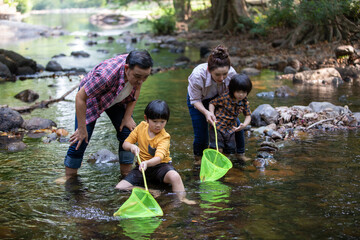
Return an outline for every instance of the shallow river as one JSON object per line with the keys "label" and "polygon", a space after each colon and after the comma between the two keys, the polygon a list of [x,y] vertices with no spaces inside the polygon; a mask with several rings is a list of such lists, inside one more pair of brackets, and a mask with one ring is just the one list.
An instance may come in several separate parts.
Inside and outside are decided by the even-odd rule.
{"label": "shallow river", "polygon": [[[161,98],[168,102],[171,109],[171,116],[166,128],[171,135],[171,154],[174,165],[183,178],[188,198],[198,203],[192,206],[178,203],[167,189],[156,199],[164,211],[164,217],[132,220],[114,218],[113,214],[129,196],[129,193],[115,192],[114,187],[119,180],[119,164],[91,164],[86,161],[89,155],[105,148],[116,153],[118,144],[113,127],[105,114],[99,119],[80,171],[80,177],[63,185],[53,182],[64,174],[63,160],[69,144],[56,142],[44,144],[41,139],[35,139],[25,136],[24,141],[28,146],[24,151],[14,153],[0,152],[0,195],[0,239],[360,239],[360,143],[359,130],[325,132],[299,140],[279,143],[281,149],[275,154],[276,164],[262,171],[236,164],[222,180],[211,183],[199,183],[199,169],[194,168],[192,154],[192,127],[186,104],[187,77],[192,69],[183,69],[153,75],[144,83],[139,101],[134,112],[134,120],[139,123],[143,118],[143,109],[150,100]],[[105,42],[94,46],[84,45],[89,27],[87,14],[79,14],[76,18],[72,14],[62,18],[49,15],[33,16],[26,20],[32,23],[47,23],[51,26],[62,25],[74,34],[55,38],[45,38],[8,44],[2,47],[32,58],[45,66],[54,54],[65,53],[68,57],[71,51],[84,50],[92,54],[89,59],[76,60],[69,57],[62,58],[62,64],[89,69],[102,60],[132,48],[152,48],[141,41],[136,44],[130,44],[115,36],[119,40],[111,44]],[[275,106],[307,105],[313,101],[327,101],[337,105],[348,105],[353,112],[360,111],[360,89],[345,84],[338,87],[306,86],[294,85],[290,82],[275,80],[276,73],[264,70],[260,76],[252,77],[254,88],[249,97],[252,112],[259,104],[268,103]],[[32,89],[40,94],[40,100],[50,97],[59,97],[80,81],[79,77],[60,77],[10,82],[0,85],[0,105],[21,106],[26,105],[12,96],[24,89]],[[22,115],[26,119],[37,116],[51,119],[72,133],[74,125],[74,103],[75,91],[64,101],[53,104],[50,108],[35,110],[29,115]],[[299,92],[297,97],[271,100],[257,98],[255,93],[274,90],[281,85],[287,85]],[[152,55],[157,66],[166,66],[179,56],[164,50]],[[260,139],[249,132],[246,137],[246,150],[248,156],[255,158]],[[197,49],[186,49],[185,55],[194,60],[199,60]],[[103,40],[116,30],[102,30],[92,26],[91,31],[99,31]],[[65,23],[53,22],[49,19],[70,19]],[[339,100],[342,95],[348,95],[346,103]],[[110,53],[99,53],[97,49],[106,49]],[[117,36],[124,29],[117,29]]]}

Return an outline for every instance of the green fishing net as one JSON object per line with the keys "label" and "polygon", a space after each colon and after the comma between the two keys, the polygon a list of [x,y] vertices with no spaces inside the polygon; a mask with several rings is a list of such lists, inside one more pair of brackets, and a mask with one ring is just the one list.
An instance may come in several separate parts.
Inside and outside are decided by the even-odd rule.
{"label": "green fishing net", "polygon": [[210,181],[215,181],[224,176],[231,167],[232,169],[232,162],[224,155],[218,151],[213,149],[205,149],[202,156],[200,172],[200,178],[201,182]]}
{"label": "green fishing net", "polygon": [[159,216],[163,216],[163,212],[160,206],[149,192],[144,189],[138,188],[136,187],[132,189],[132,193],[129,198],[119,209],[119,210],[114,213],[114,216],[119,216],[125,218],[151,217]]}

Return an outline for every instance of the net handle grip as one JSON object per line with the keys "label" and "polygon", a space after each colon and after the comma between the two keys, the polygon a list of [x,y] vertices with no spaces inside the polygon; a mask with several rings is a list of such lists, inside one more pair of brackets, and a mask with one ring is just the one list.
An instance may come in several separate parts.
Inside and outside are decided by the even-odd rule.
{"label": "net handle grip", "polygon": [[218,152],[218,144],[217,133],[216,124],[214,120],[213,124],[215,135],[216,149]]}
{"label": "net handle grip", "polygon": [[[143,168],[141,168],[144,181],[145,190],[148,191],[147,183],[146,180],[145,173]],[[135,156],[137,156],[137,160],[140,167],[141,167],[141,162],[140,158],[139,153]]]}

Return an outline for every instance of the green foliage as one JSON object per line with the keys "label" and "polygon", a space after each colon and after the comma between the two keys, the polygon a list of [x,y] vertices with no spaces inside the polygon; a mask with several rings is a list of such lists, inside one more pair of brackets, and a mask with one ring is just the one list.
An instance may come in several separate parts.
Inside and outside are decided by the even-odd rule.
{"label": "green foliage", "polygon": [[35,10],[55,9],[76,8],[83,8],[100,7],[104,6],[106,4],[106,0],[32,0],[33,5],[32,9]]}
{"label": "green foliage", "polygon": [[286,27],[290,28],[296,26],[297,21],[296,14],[296,5],[295,5],[293,0],[271,0],[270,3],[270,7],[267,13],[267,18],[266,23],[271,27]]}
{"label": "green foliage", "polygon": [[163,10],[163,14],[158,18],[151,21],[152,25],[152,29],[155,34],[158,35],[166,35],[173,34],[175,30],[176,22],[175,18],[174,9],[170,8],[168,8]]}
{"label": "green foliage", "polygon": [[270,0],[270,7],[267,14],[267,18],[266,22],[269,26],[276,27],[284,27],[293,28],[301,22],[308,22],[314,24],[322,24],[327,23],[331,20],[335,19],[336,16],[345,15],[350,18],[354,18],[358,20],[360,17],[360,4],[358,0],[313,0],[301,1],[298,4],[294,3],[294,0]]}
{"label": "green foliage", "polygon": [[31,5],[29,0],[4,0],[4,3],[9,5],[11,7],[16,7],[16,10],[19,12],[24,13],[30,10],[31,10]]}
{"label": "green foliage", "polygon": [[190,28],[193,29],[200,30],[204,30],[209,28],[209,20],[210,22],[209,18],[199,18],[201,19],[196,19],[191,23]]}

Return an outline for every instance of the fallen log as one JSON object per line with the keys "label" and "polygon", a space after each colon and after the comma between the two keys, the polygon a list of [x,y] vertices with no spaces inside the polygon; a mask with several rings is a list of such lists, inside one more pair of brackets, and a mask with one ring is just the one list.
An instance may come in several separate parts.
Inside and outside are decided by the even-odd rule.
{"label": "fallen log", "polygon": [[[10,107],[11,109],[16,111],[20,113],[28,113],[38,108],[44,108],[48,107],[48,105],[53,103],[65,100],[65,97],[69,95],[72,92],[79,87],[79,84],[78,84],[72,88],[60,97],[55,99],[51,99],[45,100],[42,101],[29,106],[17,107]],[[2,106],[0,107],[4,107],[6,106]]]}

